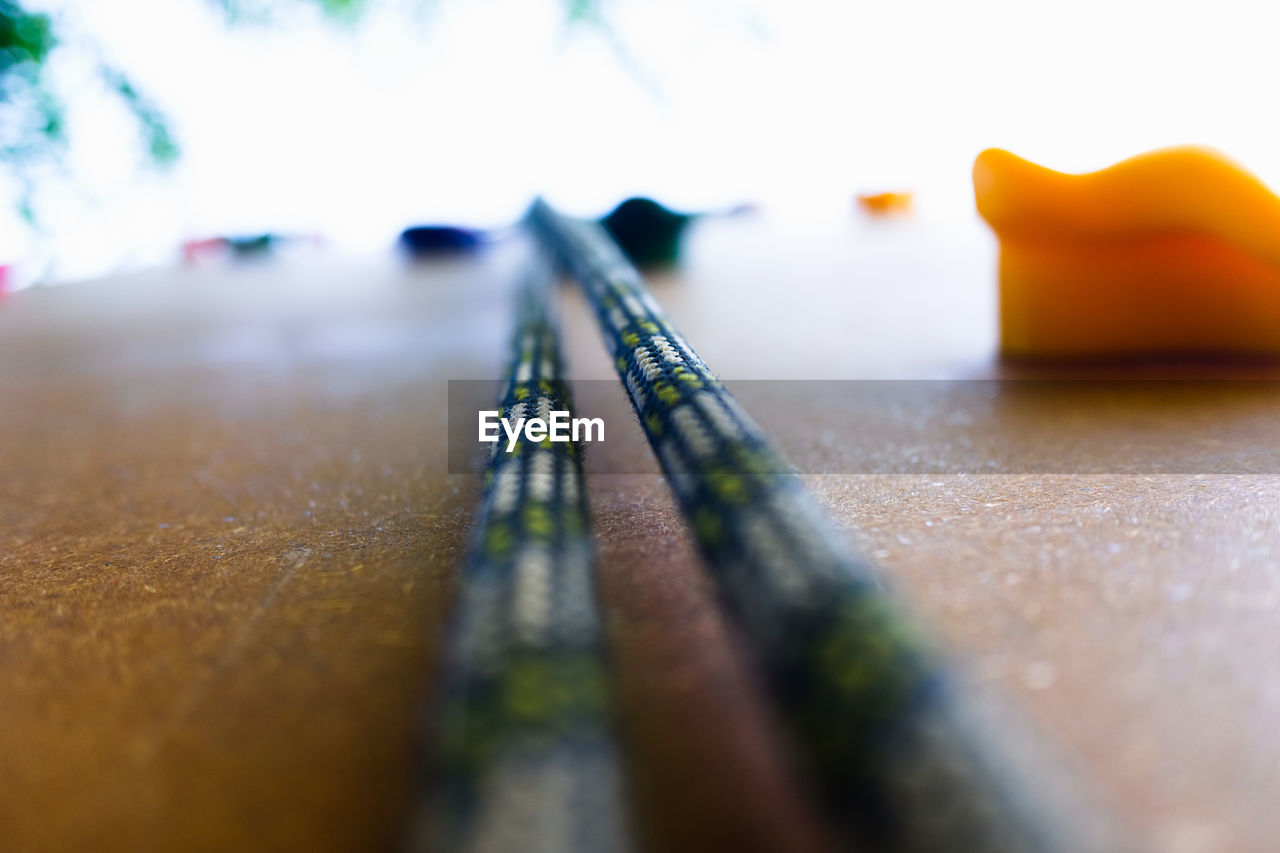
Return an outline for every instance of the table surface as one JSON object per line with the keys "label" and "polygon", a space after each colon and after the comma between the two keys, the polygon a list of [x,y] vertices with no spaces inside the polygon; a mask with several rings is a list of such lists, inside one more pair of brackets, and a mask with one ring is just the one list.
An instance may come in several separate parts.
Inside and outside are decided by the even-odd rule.
{"label": "table surface", "polygon": [[[395,848],[413,792],[415,727],[425,705],[478,493],[474,477],[448,473],[444,436],[447,380],[500,375],[518,252],[513,246],[481,258],[410,266],[395,260],[313,256],[252,265],[147,271],[89,284],[23,291],[0,302],[0,655],[0,844],[7,850],[366,850]],[[996,691],[1023,711],[1095,793],[1153,847],[1177,853],[1265,850],[1280,834],[1280,479],[1264,471],[1229,473],[815,473],[808,481],[854,546],[875,557],[888,582],[952,652],[978,690]],[[632,474],[593,473],[589,483],[629,777],[643,838],[661,849],[821,849],[827,834],[805,799],[744,650],[723,617],[664,483],[655,468]],[[995,358],[995,244],[974,224],[852,221],[802,227],[751,218],[704,222],[694,230],[684,266],[651,279],[655,294],[709,365],[729,381],[748,379],[977,378],[1009,375]],[[565,348],[575,378],[613,378],[587,306],[568,288],[563,297]],[[808,439],[825,414],[801,405],[785,419],[760,417],[805,470],[822,471],[833,448]],[[1169,453],[1203,440],[1203,421],[1166,430]],[[1080,440],[1062,448],[1065,472],[1103,451]],[[1245,436],[1271,422],[1239,413]],[[1212,415],[1231,426],[1236,407]]]}

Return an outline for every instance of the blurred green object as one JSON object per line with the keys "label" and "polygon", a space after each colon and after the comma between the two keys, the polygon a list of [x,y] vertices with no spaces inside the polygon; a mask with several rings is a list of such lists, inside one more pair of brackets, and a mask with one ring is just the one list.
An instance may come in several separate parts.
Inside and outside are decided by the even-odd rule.
{"label": "blurred green object", "polygon": [[0,120],[0,161],[13,168],[22,190],[18,211],[29,221],[33,219],[30,203],[30,183],[21,166],[61,151],[65,143],[62,105],[45,84],[43,73],[45,61],[57,43],[49,15],[28,12],[10,0],[0,0]]}
{"label": "blurred green object", "polygon": [[99,70],[104,80],[129,108],[139,123],[146,143],[147,152],[154,163],[167,164],[177,160],[180,150],[170,133],[165,118],[161,110],[139,93],[128,79],[121,73],[109,67],[104,67]]}
{"label": "blurred green object", "polygon": [[15,4],[6,0],[0,0],[0,70],[6,75],[16,68],[39,67],[55,44],[49,15],[28,13]]}
{"label": "blurred green object", "polygon": [[228,237],[226,241],[227,245],[236,256],[246,258],[267,256],[282,241],[278,236],[270,233],[264,234]]}
{"label": "blurred green object", "polygon": [[369,0],[208,0],[214,5],[221,9],[230,22],[259,21],[269,21],[273,13],[284,7],[305,4],[316,6],[322,13],[336,20],[355,21],[369,4]]}
{"label": "blurred green object", "polygon": [[682,234],[695,215],[673,211],[651,199],[643,197],[633,197],[625,200],[599,221],[633,263],[642,269],[674,265],[679,259]]}

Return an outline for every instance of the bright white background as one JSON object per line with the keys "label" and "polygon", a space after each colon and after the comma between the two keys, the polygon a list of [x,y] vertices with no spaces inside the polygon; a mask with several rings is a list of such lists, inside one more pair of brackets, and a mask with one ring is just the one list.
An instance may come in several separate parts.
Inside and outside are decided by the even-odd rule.
{"label": "bright white background", "polygon": [[586,27],[566,28],[561,4],[552,0],[437,0],[423,9],[405,0],[371,0],[372,12],[351,31],[304,11],[269,27],[229,26],[202,0],[48,0],[73,35],[92,40],[168,113],[185,156],[166,176],[138,169],[136,131],[121,107],[102,95],[88,66],[65,51],[53,69],[71,105],[71,180],[52,180],[39,200],[46,233],[34,235],[6,210],[0,214],[0,263],[18,261],[53,280],[172,260],[179,240],[197,235],[260,230],[322,232],[343,248],[385,247],[411,221],[445,221],[492,225],[511,221],[537,191],[579,213],[601,213],[626,194],[645,192],[675,206],[704,207],[755,199],[770,215],[806,220],[849,218],[852,193],[875,188],[914,188],[925,217],[973,217],[968,170],[977,151],[997,145],[1064,171],[1091,169],[1150,148],[1190,141],[1218,146],[1280,187],[1280,20],[1264,2],[1031,2],[1027,0],[828,2],[808,0],[619,0],[606,7],[613,36]]}

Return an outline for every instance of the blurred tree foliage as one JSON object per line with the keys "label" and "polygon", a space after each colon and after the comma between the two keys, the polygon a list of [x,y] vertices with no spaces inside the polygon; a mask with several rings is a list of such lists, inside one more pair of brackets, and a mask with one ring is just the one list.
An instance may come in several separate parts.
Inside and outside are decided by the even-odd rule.
{"label": "blurred tree foliage", "polygon": [[270,20],[274,13],[279,12],[282,6],[295,5],[308,2],[333,19],[351,21],[357,18],[369,3],[369,0],[208,0],[215,6],[221,9],[230,22],[260,22]]}
{"label": "blurred tree foliage", "polygon": [[49,15],[29,13],[15,3],[0,0],[0,159],[13,170],[23,191],[20,205],[22,214],[30,221],[33,217],[30,202],[30,177],[23,168],[36,161],[56,157],[66,147],[62,105],[46,84],[44,71],[47,58],[57,44]]}
{"label": "blurred tree foliage", "polygon": [[[46,62],[59,45],[56,22],[50,14],[30,10],[14,0],[0,0],[0,164],[11,173],[17,184],[19,213],[31,224],[36,220],[32,204],[36,169],[58,165],[66,149],[65,107],[49,78]],[[134,86],[125,73],[109,64],[96,59],[96,70],[106,88],[113,93],[136,119],[146,154],[152,163],[163,166],[176,160],[180,152],[161,110]]]}
{"label": "blurred tree foliage", "polygon": [[[37,169],[58,166],[66,149],[65,108],[46,72],[48,59],[59,47],[59,25],[52,15],[32,9],[29,0],[0,0],[0,167],[13,177],[19,190],[18,210],[29,223],[36,222],[32,203]],[[95,59],[102,82],[135,117],[148,161],[161,167],[179,158],[180,150],[161,109],[143,94],[121,69]],[[285,7],[313,6],[335,21],[353,22],[374,0],[205,0],[221,10],[229,22],[267,22]],[[601,24],[603,0],[561,0],[569,23]],[[62,49],[86,49],[79,45]]]}

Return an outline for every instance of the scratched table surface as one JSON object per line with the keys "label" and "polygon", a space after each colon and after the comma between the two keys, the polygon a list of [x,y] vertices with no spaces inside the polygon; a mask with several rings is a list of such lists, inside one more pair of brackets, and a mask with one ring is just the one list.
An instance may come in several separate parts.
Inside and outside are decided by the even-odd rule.
{"label": "scratched table surface", "polygon": [[[393,259],[315,256],[251,265],[146,271],[88,284],[29,289],[0,302],[0,847],[8,851],[264,850],[351,851],[395,849],[405,827],[415,780],[414,747],[478,494],[474,477],[448,473],[444,436],[447,380],[499,376],[519,251],[509,247],[483,258],[410,266]],[[873,556],[889,583],[977,683],[1020,708],[1091,790],[1154,849],[1182,853],[1275,850],[1280,820],[1280,479],[1266,472],[1192,473],[825,474],[809,481],[852,545]],[[645,473],[595,473],[589,481],[628,777],[641,837],[650,849],[821,850],[829,839],[778,734],[747,654],[724,619],[657,468]],[[995,245],[976,225],[837,222],[815,229],[742,218],[698,225],[681,270],[652,278],[654,293],[710,366],[728,379],[974,378],[995,376]],[[613,378],[587,307],[569,288],[563,294],[565,346],[575,378]],[[811,399],[783,417],[760,417],[794,457],[841,451],[806,438],[827,416]],[[1061,451],[1083,464],[1100,448],[1085,440]],[[1162,435],[1173,454],[1185,439],[1176,425]]]}

